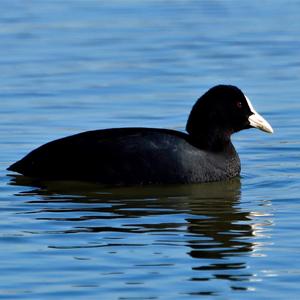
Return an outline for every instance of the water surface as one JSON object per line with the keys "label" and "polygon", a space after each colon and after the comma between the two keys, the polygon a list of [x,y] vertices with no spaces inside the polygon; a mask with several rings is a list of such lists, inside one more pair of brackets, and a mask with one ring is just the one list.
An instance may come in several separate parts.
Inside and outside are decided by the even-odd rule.
{"label": "water surface", "polygon": [[[299,14],[300,4],[296,1],[239,2],[235,1],[92,1],[37,1],[1,1],[0,23],[0,95],[1,99],[0,114],[0,197],[1,201],[0,236],[0,299],[153,299],[276,299],[297,298],[299,294],[300,263],[299,220],[300,197],[299,154],[300,145],[299,122],[299,51],[300,41]],[[90,129],[129,126],[163,127],[184,130],[187,115],[196,99],[210,87],[221,82],[239,86],[252,101],[255,107],[274,126],[274,136],[253,129],[234,135],[234,142],[242,162],[242,177],[227,182],[197,185],[130,187],[106,187],[88,183],[35,181],[4,171],[8,166],[34,148],[50,140]]]}

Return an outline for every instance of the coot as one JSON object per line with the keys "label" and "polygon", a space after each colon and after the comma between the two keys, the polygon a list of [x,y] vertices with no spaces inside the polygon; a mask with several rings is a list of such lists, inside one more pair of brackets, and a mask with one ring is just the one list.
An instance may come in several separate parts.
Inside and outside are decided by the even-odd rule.
{"label": "coot", "polygon": [[104,184],[116,184],[120,185],[139,184],[199,183],[224,180],[240,175],[240,160],[231,141],[231,135],[236,132],[253,127],[272,134],[273,130],[267,121],[255,111],[250,101],[239,88],[229,85],[219,85],[212,88],[199,98],[193,107],[189,116],[186,127],[187,133],[167,129],[145,128],[120,128],[89,131],[70,136],[47,143],[34,150],[19,161],[11,165],[8,169],[28,176],[43,179],[68,180],[85,180],[98,182]]}

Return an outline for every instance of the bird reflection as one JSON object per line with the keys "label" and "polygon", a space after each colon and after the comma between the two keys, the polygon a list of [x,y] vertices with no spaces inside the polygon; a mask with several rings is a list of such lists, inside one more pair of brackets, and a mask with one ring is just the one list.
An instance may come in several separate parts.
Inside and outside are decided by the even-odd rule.
{"label": "bird reflection", "polygon": [[[192,269],[200,272],[195,276],[190,280],[209,280],[206,273],[214,273],[214,278],[232,280],[230,281],[245,280],[245,277],[251,277],[251,274],[239,274],[238,277],[230,271],[246,269],[247,265],[243,259],[243,255],[252,251],[254,246],[251,240],[253,233],[250,213],[240,208],[241,184],[238,178],[230,181],[208,184],[188,185],[152,186],[118,187],[110,187],[80,182],[71,182],[37,181],[21,176],[12,176],[10,184],[31,187],[19,195],[33,195],[28,203],[48,203],[41,209],[35,212],[37,216],[45,212],[52,213],[47,215],[48,220],[74,221],[73,229],[66,229],[65,233],[83,232],[117,232],[122,234],[129,233],[141,234],[146,233],[154,233],[161,237],[167,237],[155,242],[183,245],[187,248],[186,253],[197,262]],[[178,235],[177,240],[169,241],[167,233]],[[61,202],[60,207],[51,208],[51,202]],[[145,222],[150,217],[155,215],[155,222]],[[78,227],[78,221],[92,221]],[[171,218],[165,216],[178,215],[176,222]],[[117,224],[111,220],[124,219]],[[228,260],[230,256],[238,259]],[[72,216],[69,216],[68,211],[72,211]],[[82,206],[73,206],[77,203]],[[141,244],[144,238],[140,237]],[[225,275],[224,270],[228,271]]]}

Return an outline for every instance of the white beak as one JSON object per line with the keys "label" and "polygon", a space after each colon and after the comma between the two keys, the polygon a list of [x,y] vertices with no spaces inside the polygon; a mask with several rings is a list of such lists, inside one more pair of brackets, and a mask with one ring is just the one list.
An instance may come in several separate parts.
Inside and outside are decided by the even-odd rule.
{"label": "white beak", "polygon": [[248,105],[250,109],[253,114],[249,116],[249,118],[248,119],[251,126],[257,128],[261,130],[269,133],[273,133],[274,132],[271,126],[261,115],[256,112],[251,103],[249,99],[245,96],[246,100],[247,98]]}
{"label": "white beak", "polygon": [[274,132],[270,124],[260,115],[256,112],[249,116],[248,120],[249,120],[251,126],[257,128],[261,130],[269,133],[273,133]]}

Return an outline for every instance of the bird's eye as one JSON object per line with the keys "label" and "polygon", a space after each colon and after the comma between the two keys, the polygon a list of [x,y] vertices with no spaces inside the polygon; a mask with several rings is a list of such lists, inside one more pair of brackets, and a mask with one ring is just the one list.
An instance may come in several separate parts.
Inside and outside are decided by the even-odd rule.
{"label": "bird's eye", "polygon": [[236,105],[238,108],[242,108],[242,104],[239,100],[238,102],[237,100]]}

